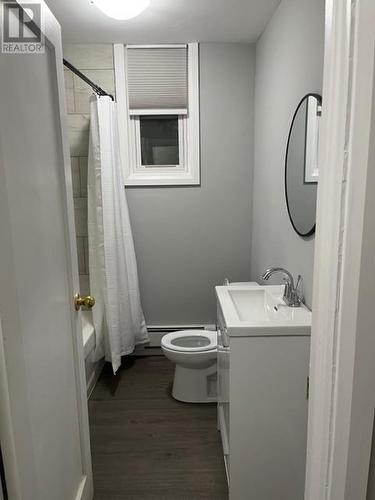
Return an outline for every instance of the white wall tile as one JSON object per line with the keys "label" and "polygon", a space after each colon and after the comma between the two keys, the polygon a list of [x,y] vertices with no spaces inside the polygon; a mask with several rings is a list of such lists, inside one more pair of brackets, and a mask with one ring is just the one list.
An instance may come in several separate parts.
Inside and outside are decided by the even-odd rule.
{"label": "white wall tile", "polygon": [[87,236],[88,232],[87,213],[87,199],[83,198],[75,198],[74,201],[75,213],[76,235],[78,237],[83,236]]}
{"label": "white wall tile", "polygon": [[73,89],[73,73],[69,70],[65,69],[67,70],[64,70],[64,75],[65,89]]}
{"label": "white wall tile", "polygon": [[[89,99],[93,92],[91,88],[69,70],[65,69],[64,73],[66,97],[66,106],[68,114],[68,130],[71,154],[73,185],[77,242],[78,261],[80,277],[81,295],[89,294],[89,283],[87,223],[87,162],[89,135]],[[113,48],[111,44],[68,44],[63,47],[64,57],[91,80],[109,93],[115,95],[114,69],[113,58]]]}
{"label": "white wall tile", "polygon": [[[85,70],[84,73],[89,79],[109,93],[113,93],[115,89],[114,75],[114,71],[111,69],[97,69],[93,70]],[[91,94],[93,92],[91,87],[76,75],[74,75],[73,79],[75,92],[85,92]]]}
{"label": "white wall tile", "polygon": [[79,276],[80,286],[80,292],[81,296],[88,295],[90,294],[90,290],[89,277],[88,275],[81,275]]}
{"label": "white wall tile", "polygon": [[71,157],[72,182],[73,188],[73,197],[76,198],[81,196],[81,190],[80,171],[79,158],[77,157]]}
{"label": "white wall tile", "polygon": [[[90,110],[90,98],[93,94],[93,91],[89,92],[85,92],[75,91],[74,94],[74,109],[76,113],[89,114]],[[107,93],[115,97],[115,92],[109,88],[104,86],[101,86]]]}
{"label": "white wall tile", "polygon": [[76,238],[77,242],[77,246],[78,266],[79,274],[87,274],[85,263],[85,258],[84,237],[78,237]]}
{"label": "white wall tile", "polygon": [[86,236],[84,239],[83,237],[84,249],[85,266],[85,270],[86,274],[89,274],[89,254],[88,239]]}
{"label": "white wall tile", "polygon": [[84,92],[75,92],[74,94],[75,112],[83,114],[88,114],[90,111],[90,98],[92,94]]}
{"label": "white wall tile", "polygon": [[87,197],[87,176],[88,162],[88,158],[86,157],[80,157],[79,160],[80,183],[80,193],[81,197]]}
{"label": "white wall tile", "polygon": [[80,70],[87,69],[96,69],[100,68],[105,69],[109,69],[113,68],[113,46],[110,44],[66,44],[63,48],[64,58],[73,65]]}
{"label": "white wall tile", "polygon": [[65,89],[65,94],[66,110],[68,114],[70,113],[74,113],[75,109],[75,105],[74,90],[72,89]]}
{"label": "white wall tile", "polygon": [[[93,91],[91,87],[76,75],[75,74],[73,79],[74,83],[75,109],[75,113],[89,113],[89,101]],[[108,93],[114,95],[115,90],[114,73],[113,69],[98,69],[96,70],[85,70],[84,74],[92,81]]]}
{"label": "white wall tile", "polygon": [[70,148],[71,156],[88,156],[89,131],[89,116],[80,114],[68,114],[68,129]]}

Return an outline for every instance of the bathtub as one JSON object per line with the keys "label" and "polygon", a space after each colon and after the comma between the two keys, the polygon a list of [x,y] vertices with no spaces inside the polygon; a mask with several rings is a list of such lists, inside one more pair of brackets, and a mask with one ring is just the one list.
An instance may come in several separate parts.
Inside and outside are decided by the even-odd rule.
{"label": "bathtub", "polygon": [[98,361],[94,361],[93,358],[96,341],[95,330],[92,319],[92,315],[91,311],[82,311],[81,315],[82,319],[82,330],[83,344],[85,363],[87,394],[89,397],[99,377],[104,365],[104,359]]}

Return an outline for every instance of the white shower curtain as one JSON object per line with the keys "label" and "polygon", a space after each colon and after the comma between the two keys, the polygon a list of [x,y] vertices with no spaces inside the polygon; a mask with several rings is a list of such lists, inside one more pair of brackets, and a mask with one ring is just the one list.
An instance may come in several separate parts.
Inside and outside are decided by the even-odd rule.
{"label": "white shower curtain", "polygon": [[123,170],[121,165],[116,105],[109,97],[92,96],[90,103],[90,134],[88,168],[88,222],[90,293],[97,299],[93,311],[93,320],[96,333],[96,341],[95,360],[103,357],[111,363],[115,374],[121,363],[121,356],[133,352],[135,345],[148,341],[148,336],[140,299],[136,259],[123,178]]}

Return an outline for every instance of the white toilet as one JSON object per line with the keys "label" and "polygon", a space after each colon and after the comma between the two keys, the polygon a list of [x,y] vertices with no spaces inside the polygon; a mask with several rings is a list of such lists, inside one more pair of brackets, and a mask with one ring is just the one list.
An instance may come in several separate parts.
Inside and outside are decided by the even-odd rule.
{"label": "white toilet", "polygon": [[176,364],[173,386],[172,395],[175,399],[183,402],[196,403],[217,402],[217,335],[216,331],[200,330],[183,330],[166,334],[161,341],[161,347],[166,357]]}
{"label": "white toilet", "polygon": [[[217,332],[206,330],[182,330],[167,334],[162,337],[161,344],[164,355],[176,365],[173,385],[172,396],[179,401],[193,403],[205,403],[217,401]],[[225,286],[245,285],[254,286],[259,284],[255,282],[231,282],[225,279]]]}

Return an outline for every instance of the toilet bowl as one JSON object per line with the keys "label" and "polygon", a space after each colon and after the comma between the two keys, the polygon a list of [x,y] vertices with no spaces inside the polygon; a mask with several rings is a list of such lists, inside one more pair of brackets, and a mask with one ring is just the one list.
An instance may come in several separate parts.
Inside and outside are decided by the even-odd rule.
{"label": "toilet bowl", "polygon": [[161,343],[162,350],[165,356],[176,365],[172,392],[172,396],[179,401],[192,403],[217,402],[216,380],[217,374],[217,336],[216,332],[205,330],[184,330],[167,334],[162,338]]}

